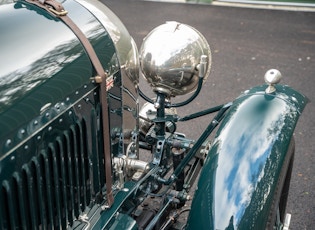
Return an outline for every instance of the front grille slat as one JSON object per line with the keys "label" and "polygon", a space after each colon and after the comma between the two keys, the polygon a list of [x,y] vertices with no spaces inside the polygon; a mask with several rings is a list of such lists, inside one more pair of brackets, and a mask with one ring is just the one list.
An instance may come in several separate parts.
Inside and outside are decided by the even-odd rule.
{"label": "front grille slat", "polygon": [[[37,183],[38,202],[39,216],[40,222],[43,229],[47,229],[45,227],[47,226],[46,215],[47,215],[45,205],[44,192],[43,175],[42,176],[43,171],[41,167],[41,163],[38,161],[36,157],[34,157],[32,161],[34,165],[36,173]],[[40,155],[40,161],[42,161],[42,155]]]}
{"label": "front grille slat", "polygon": [[61,197],[63,201],[62,204],[62,228],[64,229],[66,227],[68,218],[68,210],[67,191],[67,180],[66,173],[65,154],[65,148],[61,139],[59,137],[57,140],[57,144],[60,155],[60,159],[61,175],[61,181],[60,179],[61,187]]}
{"label": "front grille slat", "polygon": [[44,170],[46,190],[46,201],[48,214],[47,218],[48,218],[50,224],[52,225],[54,220],[53,206],[54,202],[55,204],[53,195],[52,189],[53,191],[53,186],[51,183],[51,169],[52,167],[50,166],[52,161],[49,157],[48,152],[47,154],[46,152],[42,154],[44,155],[45,166]]}
{"label": "front grille slat", "polygon": [[68,201],[69,201],[68,206],[68,215],[71,220],[72,221],[75,215],[74,214],[75,205],[74,202],[74,185],[73,178],[74,178],[73,174],[73,170],[72,170],[74,162],[71,156],[71,145],[70,136],[68,132],[67,132],[63,135],[65,136],[66,148],[66,158],[67,164],[68,182],[68,188],[67,190],[69,198]]}
{"label": "front grille slat", "polygon": [[55,216],[55,223],[59,228],[61,225],[61,201],[60,197],[61,191],[60,193],[59,173],[59,169],[58,171],[59,166],[57,162],[58,161],[58,157],[56,153],[55,146],[54,146],[51,144],[50,143],[49,150],[50,148],[50,153],[52,156],[52,166],[53,164],[52,173],[53,171],[52,183],[54,188],[53,193],[53,195],[55,199],[54,208],[56,209],[54,210]]}
{"label": "front grille slat", "polygon": [[7,220],[6,227],[9,229],[16,229],[16,222],[17,216],[16,210],[13,209],[16,207],[14,204],[12,191],[8,182],[9,181],[5,181],[3,182],[4,196],[4,201],[6,216]]}
{"label": "front grille slat", "polygon": [[77,134],[74,126],[71,127],[71,131],[72,141],[71,146],[73,150],[73,154],[72,157],[74,160],[74,164],[72,164],[73,174],[74,178],[73,183],[74,181],[74,201],[75,207],[74,209],[75,217],[78,217],[80,213],[80,177],[79,172],[78,145]]}
{"label": "front grille slat", "polygon": [[22,180],[20,176],[16,171],[13,175],[12,186],[13,190],[17,191],[16,192],[17,199],[18,203],[17,209],[17,214],[20,218],[19,217],[18,221],[22,226],[29,226],[29,219],[28,219],[24,198],[25,200],[23,185]]}
{"label": "front grille slat", "polygon": [[42,195],[43,203],[40,203],[40,207],[42,208],[43,212],[41,214],[45,220],[41,222],[43,229],[48,229],[50,222],[49,220],[53,220],[51,218],[51,213],[49,207],[50,202],[48,201],[49,199],[48,194],[49,196],[49,188],[47,187],[46,168],[47,163],[46,162],[47,154],[43,150],[39,156],[39,160],[41,177],[41,181]]}
{"label": "front grille slat", "polygon": [[[11,196],[15,196],[16,202],[14,205],[17,210],[16,209],[17,216],[14,221],[17,225],[21,224],[22,223],[25,227],[26,225],[26,216],[22,214],[26,213],[25,212],[25,208],[23,199],[23,188],[20,176],[17,172],[13,173],[10,189],[11,195]],[[9,202],[9,198],[7,198],[6,202]]]}
{"label": "front grille slat", "polygon": [[86,181],[85,164],[85,157],[84,155],[86,151],[85,146],[85,142],[83,133],[83,128],[81,124],[79,122],[77,125],[77,130],[80,135],[78,136],[80,145],[79,144],[80,148],[78,153],[80,154],[79,161],[80,159],[79,165],[80,163],[80,171],[81,189],[81,203],[83,203],[83,207],[85,207],[87,204],[87,188]]}
{"label": "front grille slat", "polygon": [[[95,204],[95,202],[101,202],[99,195],[105,183],[103,179],[101,179],[104,174],[104,165],[103,154],[99,154],[100,150],[98,144],[102,134],[98,129],[97,122],[97,113],[93,113],[93,115],[87,122],[83,119],[74,123],[68,129],[55,131],[53,136],[42,136],[42,141],[45,137],[49,142],[43,145],[38,146],[37,154],[32,157],[29,162],[26,162],[18,169],[1,181],[0,200],[0,229],[66,229],[85,211],[87,206]],[[23,148],[16,153],[13,154],[23,154]]]}
{"label": "front grille slat", "polygon": [[91,142],[92,148],[92,152],[96,153],[91,156],[93,163],[94,161],[93,174],[93,192],[98,191],[100,191],[102,186],[101,181],[100,174],[100,170],[98,170],[100,167],[100,163],[98,155],[99,151],[98,150],[98,142],[99,142],[97,138],[98,138],[97,121],[97,112],[94,108],[91,112],[91,122],[90,124],[91,128],[91,132],[92,144]]}
{"label": "front grille slat", "polygon": [[0,204],[3,204],[0,207],[0,229],[5,229],[5,228],[7,221],[8,217],[7,214],[8,214],[7,210],[6,199],[7,201],[5,189],[3,185],[4,184],[1,184],[0,191]]}
{"label": "front grille slat", "polygon": [[35,199],[36,195],[37,192],[36,192],[34,180],[34,176],[31,171],[30,167],[27,166],[29,165],[24,165],[22,169],[24,176],[25,177],[22,177],[26,184],[27,188],[28,189],[25,189],[26,194],[25,194],[28,199],[26,200],[27,204],[27,207],[29,207],[29,210],[26,211],[29,212],[31,223],[32,229],[35,229],[35,226],[38,226],[37,213],[38,210],[37,207],[38,206]]}

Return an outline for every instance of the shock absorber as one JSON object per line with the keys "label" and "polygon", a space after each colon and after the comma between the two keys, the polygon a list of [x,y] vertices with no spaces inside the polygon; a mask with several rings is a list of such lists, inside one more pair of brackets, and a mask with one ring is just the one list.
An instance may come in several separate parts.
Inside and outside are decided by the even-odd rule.
{"label": "shock absorber", "polygon": [[[173,166],[174,170],[176,169],[181,162],[184,157],[185,149],[177,148],[172,148],[173,162]],[[185,174],[184,169],[179,175],[176,181],[176,190],[181,191],[183,188],[184,184]]]}

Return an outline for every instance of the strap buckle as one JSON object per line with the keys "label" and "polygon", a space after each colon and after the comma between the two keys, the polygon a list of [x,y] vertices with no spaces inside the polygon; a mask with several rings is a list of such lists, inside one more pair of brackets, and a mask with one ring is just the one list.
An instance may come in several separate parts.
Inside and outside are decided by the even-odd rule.
{"label": "strap buckle", "polygon": [[66,11],[62,5],[62,4],[55,0],[38,0],[40,3],[47,7],[48,10],[56,16],[58,17],[65,16],[67,15],[68,11]]}
{"label": "strap buckle", "polygon": [[56,10],[52,7],[48,7],[48,10],[52,13],[59,17],[62,16],[63,16],[67,15],[68,11],[64,10],[58,11]]}
{"label": "strap buckle", "polygon": [[36,5],[41,8],[44,9],[50,13],[54,16],[59,17],[66,16],[68,12],[63,8],[62,4],[55,0],[24,0],[27,2]]}

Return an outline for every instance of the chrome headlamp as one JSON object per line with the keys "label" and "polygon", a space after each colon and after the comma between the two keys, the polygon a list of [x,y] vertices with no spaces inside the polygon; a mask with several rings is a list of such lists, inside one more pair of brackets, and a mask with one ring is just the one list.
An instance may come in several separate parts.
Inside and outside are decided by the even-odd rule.
{"label": "chrome headlamp", "polygon": [[157,27],[148,34],[143,43],[140,49],[140,64],[143,75],[154,91],[163,93],[170,97],[172,96],[183,95],[194,91],[197,87],[199,79],[198,66],[201,61],[201,56],[207,56],[207,67],[206,65],[204,80],[207,78],[210,72],[211,62],[211,53],[210,48],[206,40],[202,34],[194,28],[187,25],[176,22],[168,22]]}

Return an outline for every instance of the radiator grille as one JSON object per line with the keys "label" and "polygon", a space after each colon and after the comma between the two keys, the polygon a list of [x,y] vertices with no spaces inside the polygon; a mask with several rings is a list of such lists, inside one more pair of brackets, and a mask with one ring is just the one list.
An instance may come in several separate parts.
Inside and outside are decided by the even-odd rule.
{"label": "radiator grille", "polygon": [[[88,151],[88,142],[86,121],[82,120],[56,136],[56,138],[51,142],[27,163],[23,165],[20,171],[14,172],[11,178],[3,181],[1,185],[0,224],[0,229],[64,229],[70,226],[73,221],[79,216],[95,197],[95,189],[99,189],[105,184],[99,179],[104,170],[102,156],[89,156]],[[97,130],[94,125],[89,132]],[[97,176],[93,176],[93,172],[97,172]],[[94,131],[93,137],[97,136]],[[89,166],[93,165],[93,170]],[[94,145],[93,149],[98,148]]]}

